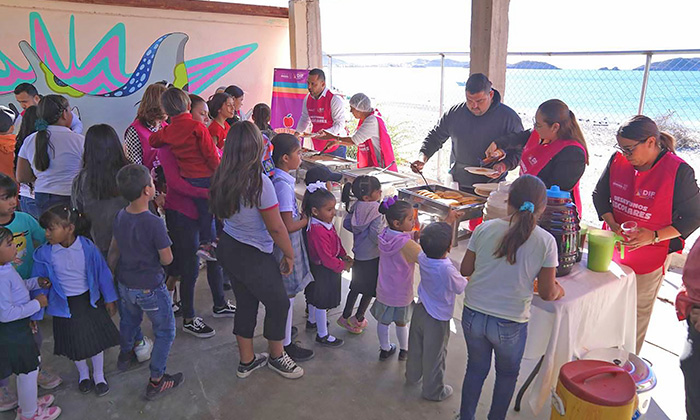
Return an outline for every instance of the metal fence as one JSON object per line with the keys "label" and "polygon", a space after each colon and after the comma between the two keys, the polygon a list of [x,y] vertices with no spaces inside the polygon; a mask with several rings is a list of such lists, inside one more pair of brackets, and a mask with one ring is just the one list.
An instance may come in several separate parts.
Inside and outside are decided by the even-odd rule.
{"label": "metal fence", "polygon": [[[591,149],[591,163],[582,182],[584,196],[588,196],[612,152],[615,131],[621,122],[633,115],[643,113],[655,119],[663,129],[675,135],[681,147],[681,157],[700,170],[700,160],[697,148],[700,144],[700,49],[682,50],[584,52],[516,52],[508,54],[504,102],[518,112],[526,129],[530,128],[537,107],[546,100],[556,98],[564,100],[577,117]],[[393,136],[396,153],[400,159],[411,160],[416,157],[420,143],[442,114],[452,106],[465,101],[464,84],[469,74],[469,54],[457,52],[437,53],[328,54],[324,60],[329,83],[336,91],[349,96],[358,92],[366,93],[383,114]],[[443,180],[449,161],[450,144],[446,143],[437,159],[433,158],[426,168],[428,173]]]}

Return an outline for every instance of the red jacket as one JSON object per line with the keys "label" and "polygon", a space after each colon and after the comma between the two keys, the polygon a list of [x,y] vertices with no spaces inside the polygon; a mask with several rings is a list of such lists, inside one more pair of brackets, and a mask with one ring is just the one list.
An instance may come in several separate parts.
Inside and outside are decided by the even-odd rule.
{"label": "red jacket", "polygon": [[172,117],[170,125],[152,134],[149,138],[149,143],[152,147],[157,148],[167,145],[176,157],[182,178],[207,178],[212,176],[219,164],[220,158],[216,147],[206,127],[200,122],[193,120],[189,111],[185,113]]}
{"label": "red jacket", "polygon": [[330,230],[320,224],[308,222],[311,224],[307,232],[308,250],[310,264],[321,265],[337,273],[341,273],[344,268],[344,262],[341,258],[347,255],[343,247],[336,231],[334,227]]}

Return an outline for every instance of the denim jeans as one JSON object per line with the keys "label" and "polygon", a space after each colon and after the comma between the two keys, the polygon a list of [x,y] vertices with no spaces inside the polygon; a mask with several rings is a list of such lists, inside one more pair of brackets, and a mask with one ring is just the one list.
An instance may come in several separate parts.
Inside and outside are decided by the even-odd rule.
{"label": "denim jeans", "polygon": [[58,204],[62,204],[69,207],[72,207],[71,198],[70,196],[66,196],[58,195],[47,193],[40,193],[36,192],[35,195],[35,201],[36,205],[39,215],[43,214],[47,210],[51,207]]}
{"label": "denim jeans", "polygon": [[[197,229],[197,221],[189,218],[181,213],[173,210],[166,210],[166,221],[170,238],[173,243],[172,248],[174,259],[174,263],[177,267],[176,272],[181,276],[180,291],[180,297],[184,319],[191,319],[195,317],[194,302],[195,287],[199,272],[198,258],[196,254],[199,243],[199,233]],[[214,306],[218,308],[224,306],[226,302],[223,287],[223,270],[218,262],[207,262],[207,277],[212,296]]]}
{"label": "denim jeans", "polygon": [[686,395],[686,411],[688,420],[700,420],[700,331],[695,330],[694,326],[687,320],[688,334],[680,359],[680,366],[684,376]]}
{"label": "denim jeans", "polygon": [[[198,212],[199,240],[200,244],[207,244],[213,242],[215,238],[214,233],[214,219],[209,210],[208,200],[198,198],[193,200]],[[209,188],[211,183],[210,178],[184,178],[191,186],[202,188]]]}
{"label": "denim jeans", "polygon": [[29,214],[37,220],[39,219],[40,215],[35,199],[30,197],[23,196],[19,196],[20,207],[20,211],[24,212]]}
{"label": "denim jeans", "polygon": [[468,351],[466,375],[463,383],[460,416],[460,420],[474,420],[478,402],[481,394],[483,384],[490,370],[492,353],[495,353],[496,379],[491,407],[488,416],[488,420],[501,420],[505,419],[514,392],[527,337],[527,323],[519,323],[473,311],[465,306],[463,311],[462,324]]}
{"label": "denim jeans", "polygon": [[151,355],[150,370],[152,378],[159,378],[165,373],[167,360],[172,344],[175,338],[175,319],[172,309],[172,303],[167,287],[163,284],[154,289],[131,289],[119,283],[120,298],[119,302],[120,310],[120,346],[122,354],[129,352],[134,348],[135,337],[141,333],[141,324],[144,311],[150,319],[155,337],[154,347]]}

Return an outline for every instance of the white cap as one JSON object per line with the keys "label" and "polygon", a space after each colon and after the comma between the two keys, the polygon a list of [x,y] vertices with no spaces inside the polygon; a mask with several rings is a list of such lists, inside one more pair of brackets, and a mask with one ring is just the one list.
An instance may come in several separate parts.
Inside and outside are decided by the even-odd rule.
{"label": "white cap", "polygon": [[350,106],[361,112],[372,112],[372,106],[370,98],[366,95],[362,93],[357,93],[351,97],[349,102]]}

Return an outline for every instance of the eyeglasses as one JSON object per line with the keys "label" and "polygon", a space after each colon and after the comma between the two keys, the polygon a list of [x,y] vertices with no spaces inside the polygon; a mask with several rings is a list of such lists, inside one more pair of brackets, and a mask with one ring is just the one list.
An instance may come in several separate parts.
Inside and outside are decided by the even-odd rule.
{"label": "eyeglasses", "polygon": [[645,140],[639,142],[633,146],[629,147],[623,147],[618,144],[613,147],[624,155],[628,156],[632,155],[635,149],[642,144],[646,142],[646,138]]}

